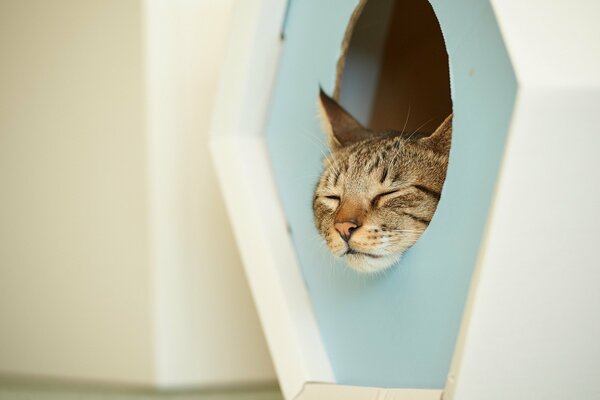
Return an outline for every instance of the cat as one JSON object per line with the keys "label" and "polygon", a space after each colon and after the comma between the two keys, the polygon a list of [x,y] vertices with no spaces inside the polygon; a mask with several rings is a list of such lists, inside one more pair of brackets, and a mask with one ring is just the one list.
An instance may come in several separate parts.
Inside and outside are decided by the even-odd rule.
{"label": "cat", "polygon": [[321,89],[319,99],[322,121],[327,135],[330,151],[324,162],[324,168],[315,189],[313,200],[314,221],[317,229],[326,242],[333,255],[344,258],[349,267],[359,272],[373,273],[385,270],[399,261],[403,253],[415,243],[428,226],[437,206],[446,174],[452,133],[452,113],[429,137],[419,134],[412,135],[397,131],[373,131],[362,126],[357,120]]}

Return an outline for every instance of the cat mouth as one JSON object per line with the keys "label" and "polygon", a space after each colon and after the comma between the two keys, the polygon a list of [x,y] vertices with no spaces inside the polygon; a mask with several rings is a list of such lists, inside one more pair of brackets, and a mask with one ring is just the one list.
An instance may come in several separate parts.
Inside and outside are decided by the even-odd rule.
{"label": "cat mouth", "polygon": [[383,256],[370,254],[368,253],[360,252],[350,248],[348,248],[348,250],[341,256],[354,255],[359,255],[368,257],[373,258],[380,258]]}

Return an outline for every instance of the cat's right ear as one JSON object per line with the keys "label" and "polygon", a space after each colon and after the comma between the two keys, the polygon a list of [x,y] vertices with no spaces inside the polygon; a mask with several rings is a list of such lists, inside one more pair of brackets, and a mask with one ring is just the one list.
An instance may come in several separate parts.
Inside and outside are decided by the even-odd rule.
{"label": "cat's right ear", "polygon": [[319,102],[322,122],[324,129],[328,135],[329,146],[333,150],[370,138],[372,135],[370,131],[362,126],[355,118],[337,103],[334,99],[330,97],[320,88]]}
{"label": "cat's right ear", "polygon": [[450,114],[435,131],[431,135],[420,140],[421,144],[438,153],[448,155],[450,150],[452,133],[452,126],[453,114]]}

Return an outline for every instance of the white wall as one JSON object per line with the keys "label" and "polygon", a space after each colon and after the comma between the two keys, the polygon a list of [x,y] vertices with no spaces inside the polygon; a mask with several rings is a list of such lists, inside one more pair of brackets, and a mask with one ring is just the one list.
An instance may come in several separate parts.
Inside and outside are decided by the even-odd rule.
{"label": "white wall", "polygon": [[227,34],[232,0],[143,1],[127,0],[5,0],[0,3],[0,237],[0,373],[145,384],[178,385],[207,385],[275,379],[207,154],[207,127]]}
{"label": "white wall", "polygon": [[234,375],[237,380],[260,381],[276,379],[242,269],[208,151],[208,132],[220,69],[224,59],[227,35],[231,22],[232,0],[146,0],[147,123],[149,143],[150,198],[152,229],[152,250],[155,275],[156,310],[155,320],[158,361],[158,380],[166,384],[195,382],[200,377],[210,377],[210,383],[228,383]]}

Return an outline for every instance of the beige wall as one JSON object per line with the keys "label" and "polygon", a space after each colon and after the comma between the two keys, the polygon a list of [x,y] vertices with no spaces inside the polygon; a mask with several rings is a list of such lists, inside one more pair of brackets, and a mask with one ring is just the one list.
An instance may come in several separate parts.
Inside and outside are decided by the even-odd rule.
{"label": "beige wall", "polygon": [[[152,59],[147,53],[158,44],[146,15],[157,1],[114,0],[1,0],[0,5],[0,373],[54,376],[118,382],[171,385],[194,385],[275,379],[208,159],[205,137],[227,30],[231,1],[174,1],[180,16],[188,14],[185,3],[192,5],[199,20],[175,21],[184,50],[196,58]],[[182,153],[174,154],[176,166],[167,177],[173,186],[157,178],[169,162],[156,157],[155,137],[165,133]],[[161,94],[157,92],[154,62],[162,64],[161,88],[186,87],[187,94],[172,90],[169,98],[181,106],[161,118]],[[163,121],[174,122],[161,131],[155,127]],[[170,202],[166,208],[156,205],[165,199]],[[195,25],[204,26],[204,30],[184,29]],[[249,365],[249,358],[257,360],[254,368]]]}
{"label": "beige wall", "polygon": [[149,289],[145,152],[142,111],[141,4],[135,1],[23,0],[0,1],[0,234],[0,369],[5,371],[95,377],[108,380],[119,380],[123,377],[142,382],[152,378]]}

